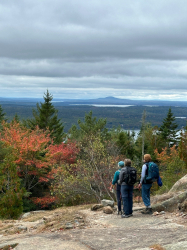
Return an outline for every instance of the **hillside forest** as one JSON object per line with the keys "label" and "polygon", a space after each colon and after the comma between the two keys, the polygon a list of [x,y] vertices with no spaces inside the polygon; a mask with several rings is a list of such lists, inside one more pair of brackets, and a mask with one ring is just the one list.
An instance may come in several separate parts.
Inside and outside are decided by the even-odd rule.
{"label": "hillside forest", "polygon": [[64,130],[64,124],[58,116],[58,111],[52,103],[53,96],[47,90],[44,96],[43,102],[38,103],[32,112],[32,117],[24,120],[20,120],[16,113],[11,121],[6,121],[6,115],[1,105],[0,108],[0,218],[18,218],[20,213],[38,209],[51,209],[60,206],[65,206],[98,202],[104,198],[115,199],[115,195],[109,190],[112,179],[117,168],[117,163],[126,158],[130,158],[137,169],[140,178],[142,162],[142,158],[145,153],[151,154],[153,160],[159,165],[160,173],[164,185],[159,189],[156,184],[153,189],[153,193],[162,193],[168,191],[175,182],[187,173],[187,126],[179,131],[175,118],[170,107],[160,126],[153,126],[146,121],[146,111],[143,111],[140,122],[141,128],[137,138],[134,132],[126,131],[119,127],[114,127],[109,129],[106,127],[107,119],[94,117],[92,111],[85,114],[84,120],[78,119],[77,124],[72,125],[66,134]]}

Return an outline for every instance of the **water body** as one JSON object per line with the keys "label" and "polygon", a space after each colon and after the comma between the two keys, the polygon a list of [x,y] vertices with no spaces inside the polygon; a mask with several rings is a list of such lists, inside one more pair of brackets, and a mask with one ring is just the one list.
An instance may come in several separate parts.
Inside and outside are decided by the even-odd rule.
{"label": "water body", "polygon": [[136,140],[140,131],[141,130],[132,130],[128,129],[130,130],[123,130],[127,132],[129,131],[131,135],[134,131],[135,134],[134,139]]}
{"label": "water body", "polygon": [[133,106],[137,106],[135,105],[109,105],[111,104],[107,105],[95,104],[69,104],[72,105],[84,105],[85,107],[85,105],[89,106],[102,107],[117,107],[121,108]]}
{"label": "water body", "polygon": [[[133,131],[135,134],[134,140],[135,139],[136,140],[140,131],[141,130],[132,130],[128,129],[130,130],[123,130],[128,132],[129,131],[131,135]],[[181,133],[181,130],[179,130],[176,135],[178,136],[176,137],[180,137]],[[184,129],[182,129],[182,132],[184,132]]]}

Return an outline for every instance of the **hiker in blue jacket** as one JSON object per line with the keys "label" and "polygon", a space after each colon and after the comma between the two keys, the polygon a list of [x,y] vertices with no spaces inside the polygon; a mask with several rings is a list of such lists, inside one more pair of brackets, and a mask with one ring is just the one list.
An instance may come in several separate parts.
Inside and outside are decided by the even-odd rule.
{"label": "hiker in blue jacket", "polygon": [[119,169],[115,172],[114,177],[112,183],[111,189],[113,189],[115,184],[117,184],[116,192],[117,194],[117,200],[118,210],[118,214],[122,214],[121,207],[121,185],[118,184],[119,176],[121,171],[121,167],[122,168],[124,167],[124,163],[125,162],[121,161],[117,163],[119,164],[118,165]]}
{"label": "hiker in blue jacket", "polygon": [[152,161],[150,154],[145,154],[144,157],[144,163],[142,167],[141,177],[140,181],[139,188],[140,189],[142,185],[142,197],[144,204],[146,207],[147,208],[140,213],[147,214],[152,214],[152,210],[150,200],[150,190],[152,186],[152,182],[145,181],[145,176],[148,175],[148,171],[147,164],[148,163]]}

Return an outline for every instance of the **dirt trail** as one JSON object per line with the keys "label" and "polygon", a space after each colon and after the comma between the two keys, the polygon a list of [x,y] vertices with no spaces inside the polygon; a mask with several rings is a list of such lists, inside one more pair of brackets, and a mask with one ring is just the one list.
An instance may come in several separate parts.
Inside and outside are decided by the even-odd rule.
{"label": "dirt trail", "polygon": [[109,215],[103,214],[102,211],[93,212],[88,209],[80,211],[87,217],[87,225],[82,229],[78,228],[74,229],[59,231],[38,233],[28,232],[6,236],[0,235],[0,250],[4,244],[13,244],[18,243],[16,250],[35,250],[40,249],[49,250],[64,250],[68,249],[75,250],[121,250],[131,249],[142,250],[146,250],[150,249],[150,245],[159,244],[167,250],[187,249],[187,232],[186,223],[180,224],[175,222],[180,222],[179,218],[181,219],[181,222],[185,222],[185,217],[179,217],[173,215],[168,213],[156,216],[150,215],[143,215],[138,211],[134,211],[133,217],[123,219],[119,216],[115,214]]}

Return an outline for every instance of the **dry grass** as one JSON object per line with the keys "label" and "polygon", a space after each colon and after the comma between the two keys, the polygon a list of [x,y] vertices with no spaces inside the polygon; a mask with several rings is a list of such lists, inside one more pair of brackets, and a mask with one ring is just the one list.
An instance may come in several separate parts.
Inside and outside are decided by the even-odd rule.
{"label": "dry grass", "polygon": [[158,244],[155,244],[149,247],[151,250],[167,250],[165,248]]}
{"label": "dry grass", "polygon": [[42,231],[54,229],[52,230],[61,230],[65,229],[66,225],[66,223],[70,223],[75,227],[76,222],[78,222],[79,226],[80,227],[85,225],[86,223],[86,218],[85,214],[81,213],[81,210],[90,208],[91,206],[85,205],[87,206],[79,206],[64,208],[59,208],[53,211],[50,211],[49,213],[42,217],[45,223],[38,228],[38,231]]}
{"label": "dry grass", "polygon": [[14,224],[9,224],[0,222],[0,234],[5,233],[3,232],[10,231],[8,230],[14,227]]}
{"label": "dry grass", "polygon": [[16,221],[12,220],[10,221],[0,220],[0,234],[12,234],[19,233],[19,231],[17,227],[17,222],[30,228],[36,232],[52,231],[58,230],[62,230],[66,229],[67,223],[71,224],[74,227],[78,227],[80,228],[85,226],[86,224],[86,218],[85,214],[81,213],[81,210],[87,209],[91,208],[91,205],[80,205],[82,206],[64,207],[58,208],[54,210],[48,211],[40,211],[31,213],[29,216],[23,219]]}
{"label": "dry grass", "polygon": [[64,207],[58,208],[54,210],[48,211],[43,211],[35,213],[30,213],[32,214],[27,217],[28,218],[22,219],[22,221],[27,222],[34,222],[42,219],[45,218],[43,217],[48,218],[47,221],[52,220],[52,218],[56,220],[60,219],[63,220],[69,220],[71,219],[73,214],[77,214],[75,213],[82,211],[80,210],[86,209],[91,207],[91,205],[82,205],[80,206]]}

